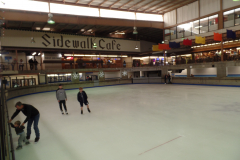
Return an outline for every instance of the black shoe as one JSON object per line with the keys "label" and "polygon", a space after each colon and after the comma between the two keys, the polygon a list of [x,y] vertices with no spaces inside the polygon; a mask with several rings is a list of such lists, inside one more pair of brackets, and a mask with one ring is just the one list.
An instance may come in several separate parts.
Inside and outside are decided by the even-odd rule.
{"label": "black shoe", "polygon": [[35,142],[38,142],[40,138],[36,137],[35,140]]}
{"label": "black shoe", "polygon": [[64,114],[63,110],[62,112],[61,110],[62,114]]}
{"label": "black shoe", "polygon": [[66,111],[65,112],[68,116],[68,112]]}
{"label": "black shoe", "polygon": [[88,109],[89,114],[91,112],[89,108]]}
{"label": "black shoe", "polygon": [[81,114],[83,114],[83,111],[81,111]]}
{"label": "black shoe", "polygon": [[31,143],[29,142],[24,143],[27,145]]}
{"label": "black shoe", "polygon": [[17,146],[16,150],[18,150],[22,149],[22,146]]}
{"label": "black shoe", "polygon": [[26,139],[29,140],[30,138],[30,136],[26,136]]}

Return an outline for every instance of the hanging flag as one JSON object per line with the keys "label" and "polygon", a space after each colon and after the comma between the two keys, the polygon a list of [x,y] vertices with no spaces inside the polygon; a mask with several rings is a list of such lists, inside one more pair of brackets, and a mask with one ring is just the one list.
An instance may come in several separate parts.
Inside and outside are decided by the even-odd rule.
{"label": "hanging flag", "polygon": [[214,40],[217,41],[222,41],[222,34],[216,33],[214,31]]}
{"label": "hanging flag", "polygon": [[237,39],[236,38],[236,33],[231,30],[227,30],[227,38]]}
{"label": "hanging flag", "polygon": [[168,44],[159,44],[158,47],[159,49],[166,50],[170,50],[171,49]]}
{"label": "hanging flag", "polygon": [[172,48],[180,48],[180,43],[173,42],[169,42],[169,47]]}
{"label": "hanging flag", "polygon": [[195,36],[195,43],[200,44],[205,44],[205,36],[204,38],[202,37]]}
{"label": "hanging flag", "polygon": [[152,51],[164,51],[162,50],[161,48],[160,50],[158,45],[152,45]]}
{"label": "hanging flag", "polygon": [[183,40],[183,45],[190,46],[192,46],[192,40],[186,39]]}

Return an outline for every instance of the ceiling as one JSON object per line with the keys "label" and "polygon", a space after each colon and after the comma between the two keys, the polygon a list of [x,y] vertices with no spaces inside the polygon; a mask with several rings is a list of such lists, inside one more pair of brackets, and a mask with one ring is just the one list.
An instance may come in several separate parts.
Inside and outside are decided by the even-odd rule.
{"label": "ceiling", "polygon": [[[58,33],[76,34],[81,35],[85,35],[101,37],[107,37],[118,38],[139,40],[143,40],[152,42],[159,43],[162,41],[163,37],[163,30],[161,29],[153,28],[141,27],[137,27],[138,35],[133,35],[133,27],[123,26],[111,26],[95,25],[71,24],[57,23],[53,25],[51,25],[45,22],[37,22],[15,21],[5,21],[4,27],[7,29],[31,30],[46,31],[50,31]],[[118,34],[115,34],[117,30]],[[121,33],[126,33],[124,34]]]}
{"label": "ceiling", "polygon": [[[125,11],[130,11],[146,13],[163,14],[167,12],[175,9],[193,2],[198,1],[196,0],[50,0],[51,3],[59,3],[72,5],[90,7],[118,10]],[[49,0],[34,0],[37,1],[42,1],[49,2]]]}

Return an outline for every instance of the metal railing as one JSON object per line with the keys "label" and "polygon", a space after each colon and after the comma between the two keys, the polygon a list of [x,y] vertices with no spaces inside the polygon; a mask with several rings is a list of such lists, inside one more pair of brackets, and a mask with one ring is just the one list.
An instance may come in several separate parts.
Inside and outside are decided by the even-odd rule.
{"label": "metal railing", "polygon": [[[14,152],[12,136],[10,125],[8,123],[9,118],[8,109],[6,101],[6,97],[4,88],[2,86],[1,88],[0,111],[0,141],[1,145],[0,150],[1,148],[0,155],[0,159],[3,160],[15,160],[15,156]],[[1,87],[3,84],[1,79],[1,81]]]}

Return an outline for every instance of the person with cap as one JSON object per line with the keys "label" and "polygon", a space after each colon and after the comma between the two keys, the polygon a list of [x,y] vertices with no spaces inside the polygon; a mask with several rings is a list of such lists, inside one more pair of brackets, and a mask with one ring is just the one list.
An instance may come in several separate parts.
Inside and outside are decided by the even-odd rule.
{"label": "person with cap", "polygon": [[66,93],[61,84],[59,84],[59,87],[56,91],[56,97],[59,103],[60,111],[61,109],[62,114],[64,114],[63,110],[62,109],[62,104],[63,104],[65,111],[66,114],[68,114],[66,105],[67,97]]}

